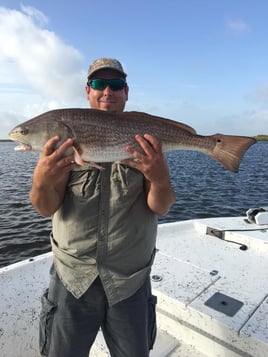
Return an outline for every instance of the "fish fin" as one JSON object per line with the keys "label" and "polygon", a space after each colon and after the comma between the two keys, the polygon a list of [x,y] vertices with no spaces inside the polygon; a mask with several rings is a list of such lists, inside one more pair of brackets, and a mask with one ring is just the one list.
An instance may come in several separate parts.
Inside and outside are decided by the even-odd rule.
{"label": "fish fin", "polygon": [[245,153],[250,146],[256,143],[256,139],[251,137],[235,136],[219,134],[214,135],[210,136],[216,140],[216,144],[212,152],[208,153],[209,156],[218,161],[225,167],[230,170],[234,172],[238,172],[240,163]]}
{"label": "fish fin", "polygon": [[23,144],[22,143],[20,144],[13,149],[16,151],[31,151],[32,149],[31,145]]}
{"label": "fish fin", "polygon": [[94,167],[100,170],[104,170],[105,168],[100,165],[99,165],[96,163],[92,161],[84,161],[84,163],[92,167]]}
{"label": "fish fin", "polygon": [[72,146],[72,147],[74,151],[74,160],[78,165],[83,166],[85,163],[77,149],[76,150],[75,146]]}
{"label": "fish fin", "polygon": [[105,169],[101,166],[92,161],[84,161],[81,156],[77,149],[73,146],[74,154],[74,160],[78,165],[83,166],[87,165],[93,167],[94,167],[100,170],[104,170]]}
{"label": "fish fin", "polygon": [[138,118],[137,117],[145,120],[148,119],[153,119],[154,121],[158,121],[163,123],[166,124],[168,123],[174,126],[175,127],[180,128],[190,133],[195,135],[197,134],[195,130],[196,129],[194,129],[188,125],[177,121],[166,118],[164,118],[148,114],[143,112],[130,111],[126,111],[122,113],[119,113],[123,116],[127,116],[127,117],[129,120],[131,116]]}

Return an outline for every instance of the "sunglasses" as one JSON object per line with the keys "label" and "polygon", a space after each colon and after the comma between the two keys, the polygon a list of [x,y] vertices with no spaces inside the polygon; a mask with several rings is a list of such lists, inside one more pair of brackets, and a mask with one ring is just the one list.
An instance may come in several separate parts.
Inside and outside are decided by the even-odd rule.
{"label": "sunglasses", "polygon": [[117,91],[121,90],[128,85],[127,84],[123,79],[93,79],[87,82],[88,86],[89,86],[95,90],[103,91],[107,86],[113,91]]}

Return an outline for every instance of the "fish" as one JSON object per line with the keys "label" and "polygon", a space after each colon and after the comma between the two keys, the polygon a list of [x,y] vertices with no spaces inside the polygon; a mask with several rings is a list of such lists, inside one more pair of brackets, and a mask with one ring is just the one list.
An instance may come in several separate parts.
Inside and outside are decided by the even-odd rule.
{"label": "fish", "polygon": [[206,136],[198,135],[194,129],[186,124],[170,119],[152,115],[147,113],[131,111],[117,112],[112,112],[95,109],[73,108],[53,110],[46,112],[20,124],[13,128],[9,134],[8,138],[21,144],[14,149],[26,151],[37,151],[41,152],[44,145],[49,139],[56,135],[60,137],[59,145],[68,138],[73,138],[74,142],[72,149],[74,153],[74,160],[79,165],[87,164],[101,168],[100,164],[104,162],[116,162],[131,158],[130,154],[126,151],[126,146],[130,146],[137,150],[142,150],[135,139],[135,135],[151,134],[161,143],[163,152],[178,150],[192,150],[202,152],[220,163],[227,169],[234,172],[238,172],[240,163],[245,153],[250,146],[256,143],[256,139],[252,137],[217,134]]}

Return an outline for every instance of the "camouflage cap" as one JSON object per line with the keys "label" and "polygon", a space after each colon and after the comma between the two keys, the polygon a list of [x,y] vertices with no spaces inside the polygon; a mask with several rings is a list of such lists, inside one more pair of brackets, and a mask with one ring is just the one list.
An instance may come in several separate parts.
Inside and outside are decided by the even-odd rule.
{"label": "camouflage cap", "polygon": [[118,71],[125,79],[127,75],[126,73],[125,73],[121,64],[118,60],[109,58],[101,58],[92,62],[92,63],[89,68],[88,73],[88,79],[90,79],[95,73],[96,72],[101,69],[110,69]]}

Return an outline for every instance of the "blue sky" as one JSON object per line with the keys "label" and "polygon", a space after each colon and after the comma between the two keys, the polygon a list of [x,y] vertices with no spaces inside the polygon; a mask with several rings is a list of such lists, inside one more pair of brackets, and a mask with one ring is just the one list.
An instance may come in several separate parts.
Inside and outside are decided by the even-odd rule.
{"label": "blue sky", "polygon": [[5,138],[14,125],[50,109],[66,107],[88,107],[84,92],[87,68],[90,62],[99,57],[114,57],[121,61],[127,71],[130,94],[126,109],[142,111],[183,122],[195,128],[199,134],[207,135],[219,132],[227,134],[244,135],[268,134],[268,20],[268,0],[150,0],[82,1],[68,2],[62,0],[28,1],[2,0],[0,6],[0,138]]}

